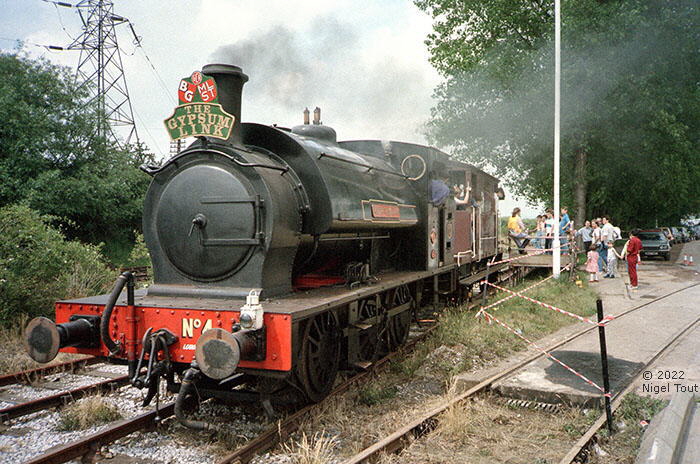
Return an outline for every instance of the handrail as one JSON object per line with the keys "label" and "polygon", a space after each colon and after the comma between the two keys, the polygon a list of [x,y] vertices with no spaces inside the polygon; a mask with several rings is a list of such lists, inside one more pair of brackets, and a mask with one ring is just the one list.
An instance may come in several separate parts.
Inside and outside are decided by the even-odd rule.
{"label": "handrail", "polygon": [[153,176],[163,170],[169,165],[183,156],[199,152],[210,153],[215,153],[225,157],[239,166],[244,167],[255,167],[281,171],[283,174],[288,172],[290,168],[288,167],[283,167],[272,165],[257,163],[244,163],[236,159],[232,156],[222,151],[209,148],[205,149],[201,148],[189,150],[183,152],[167,161],[166,163],[160,166],[156,166],[144,164],[140,166],[140,169],[151,176]]}
{"label": "handrail", "polygon": [[403,174],[397,172],[363,163],[355,161],[350,160],[330,154],[323,152],[319,153],[318,159],[325,157],[357,166],[367,168],[367,172],[376,171],[400,177],[404,179],[409,179],[409,177]]}

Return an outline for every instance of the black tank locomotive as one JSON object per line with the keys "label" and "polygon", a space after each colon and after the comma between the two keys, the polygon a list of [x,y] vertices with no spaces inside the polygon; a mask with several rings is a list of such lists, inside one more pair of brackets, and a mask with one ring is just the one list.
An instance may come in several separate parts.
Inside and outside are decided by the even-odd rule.
{"label": "black tank locomotive", "polygon": [[[242,86],[248,79],[237,66],[215,64],[203,67],[202,73],[215,78],[222,107],[236,119],[228,140],[202,138],[161,165],[142,168],[153,177],[144,206],[144,234],[153,264],[154,283],[147,290],[133,291],[129,274],[121,277],[112,294],[56,303],[56,324],[43,318],[30,322],[25,339],[32,357],[45,363],[61,351],[86,353],[128,363],[133,385],[154,389],[161,377],[183,398],[194,381],[204,395],[268,398],[288,389],[302,394],[307,400],[318,401],[330,391],[339,369],[365,367],[385,351],[405,342],[413,313],[420,302],[466,293],[487,260],[498,253],[498,199],[502,194],[496,179],[472,166],[450,160],[446,154],[434,148],[409,143],[375,140],[337,142],[334,129],[321,124],[319,110],[312,121],[290,129],[240,122]],[[459,208],[451,196],[438,206],[431,203],[429,192],[431,173],[441,171],[452,184],[465,186],[468,202]],[[142,367],[149,364],[156,366],[144,373]]]}

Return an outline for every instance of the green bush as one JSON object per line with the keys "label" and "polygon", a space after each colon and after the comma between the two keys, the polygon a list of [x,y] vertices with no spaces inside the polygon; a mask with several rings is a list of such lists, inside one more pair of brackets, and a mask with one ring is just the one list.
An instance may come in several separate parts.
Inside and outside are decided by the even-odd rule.
{"label": "green bush", "polygon": [[99,246],[89,245],[74,241],[67,241],[62,232],[52,227],[48,218],[25,206],[12,205],[0,208],[0,295],[0,322],[5,323],[11,322],[22,316],[52,315],[53,302],[59,299],[86,296],[107,290],[116,276],[105,264]]}
{"label": "green bush", "polygon": [[134,231],[135,237],[135,242],[129,256],[127,264],[130,266],[150,266],[152,265],[149,252],[145,242],[143,234],[137,231]]}

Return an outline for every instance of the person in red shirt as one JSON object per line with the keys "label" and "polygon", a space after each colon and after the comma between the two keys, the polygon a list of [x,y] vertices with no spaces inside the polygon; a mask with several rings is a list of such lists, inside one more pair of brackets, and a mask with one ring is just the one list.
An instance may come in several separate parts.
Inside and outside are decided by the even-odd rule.
{"label": "person in red shirt", "polygon": [[630,232],[630,237],[626,251],[626,256],[629,276],[630,278],[631,289],[636,290],[638,287],[637,264],[641,261],[639,255],[642,248],[642,244],[640,239],[637,236],[639,232],[636,228]]}

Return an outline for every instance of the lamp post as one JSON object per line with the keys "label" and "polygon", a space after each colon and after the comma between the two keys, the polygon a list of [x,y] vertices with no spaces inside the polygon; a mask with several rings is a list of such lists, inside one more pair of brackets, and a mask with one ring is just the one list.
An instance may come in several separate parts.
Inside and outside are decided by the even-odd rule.
{"label": "lamp post", "polygon": [[554,218],[553,232],[554,232],[552,245],[553,249],[552,271],[555,278],[559,278],[561,266],[560,230],[560,201],[559,194],[560,172],[560,84],[561,64],[560,60],[561,38],[561,21],[560,0],[555,0],[555,100],[554,135],[554,172],[553,176],[554,192],[553,198],[554,202],[553,208]]}

